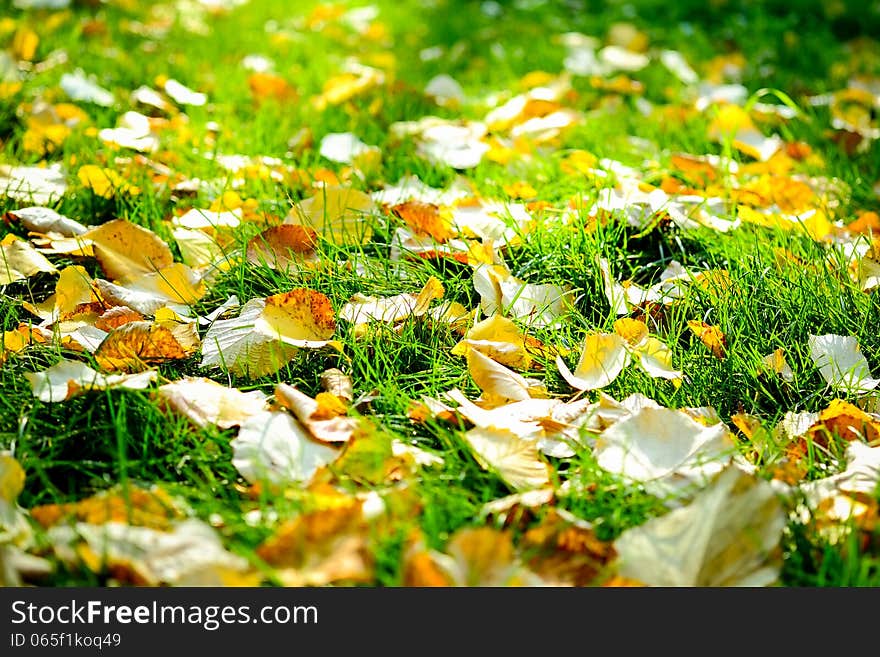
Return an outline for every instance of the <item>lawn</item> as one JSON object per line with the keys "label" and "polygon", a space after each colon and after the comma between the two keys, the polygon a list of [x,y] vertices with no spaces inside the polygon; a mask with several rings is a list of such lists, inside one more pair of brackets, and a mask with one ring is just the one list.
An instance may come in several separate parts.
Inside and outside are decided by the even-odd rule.
{"label": "lawn", "polygon": [[840,0],[816,2],[389,1],[327,3],[269,0],[5,0],[0,34],[0,584],[50,586],[171,585],[282,586],[880,586],[880,237],[880,41],[880,6]]}

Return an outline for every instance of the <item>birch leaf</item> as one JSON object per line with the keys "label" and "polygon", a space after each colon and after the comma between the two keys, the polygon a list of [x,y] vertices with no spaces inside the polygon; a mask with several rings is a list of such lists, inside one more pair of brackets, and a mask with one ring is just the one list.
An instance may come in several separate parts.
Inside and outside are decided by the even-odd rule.
{"label": "birch leaf", "polygon": [[109,279],[124,283],[143,275],[152,273],[170,266],[174,261],[173,255],[169,247],[158,235],[147,229],[123,219],[115,219],[90,230],[81,237],[92,242],[95,255],[104,272]]}
{"label": "birch leaf", "polygon": [[254,378],[277,371],[297,353],[298,348],[319,348],[327,345],[335,329],[335,321],[329,299],[322,294],[305,288],[299,288],[286,293],[251,300],[244,305],[238,317],[213,322],[203,340],[201,367],[210,368],[225,367],[229,372]]}
{"label": "birch leaf", "polygon": [[574,372],[570,371],[561,356],[557,356],[556,363],[562,377],[573,387],[579,390],[590,390],[602,388],[611,384],[629,363],[631,358],[624,339],[619,334],[594,333],[586,336],[579,360]]}
{"label": "birch leaf", "polygon": [[321,399],[314,399],[298,390],[294,387],[284,383],[279,383],[275,389],[275,399],[282,405],[291,410],[299,421],[316,440],[329,443],[343,443],[348,441],[359,424],[358,418],[345,415],[346,407],[337,401],[337,405],[333,406],[325,401],[322,405]]}
{"label": "birch leaf", "polygon": [[24,280],[40,272],[54,273],[58,271],[54,265],[27,242],[12,234],[7,234],[0,242],[0,286],[6,285],[13,282]]}
{"label": "birch leaf", "polygon": [[677,492],[688,486],[705,484],[708,479],[724,467],[733,454],[734,444],[729,431],[723,423],[705,426],[681,412],[666,408],[644,407],[604,430],[598,437],[594,452],[598,465],[604,469],[627,479],[645,484],[649,491],[660,496]]}

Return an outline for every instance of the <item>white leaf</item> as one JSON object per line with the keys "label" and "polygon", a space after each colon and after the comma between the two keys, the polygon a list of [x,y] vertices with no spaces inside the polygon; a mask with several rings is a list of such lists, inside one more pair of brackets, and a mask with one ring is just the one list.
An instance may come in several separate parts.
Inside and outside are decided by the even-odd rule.
{"label": "white leaf", "polygon": [[34,397],[48,403],[64,401],[89,391],[113,388],[136,389],[146,389],[157,377],[157,373],[154,369],[134,374],[112,375],[105,375],[96,371],[79,361],[64,360],[40,372],[26,372],[25,376],[31,384]]}
{"label": "white leaf", "polygon": [[719,587],[742,586],[768,586],[778,578],[781,558],[777,549],[787,522],[787,516],[771,484],[745,473],[735,466],[729,466],[688,505],[647,521],[643,525],[624,531],[613,544],[618,554],[619,574],[651,586],[682,587],[711,586]]}
{"label": "white leaf", "polygon": [[308,483],[319,468],[335,460],[340,452],[336,449],[313,440],[308,433],[289,413],[268,411],[252,415],[243,423],[236,438],[231,441],[233,452],[232,464],[251,484],[265,479],[273,484]]}
{"label": "white leaf", "polygon": [[837,391],[866,394],[880,385],[880,380],[872,378],[867,361],[860,351],[856,337],[827,334],[822,336],[810,335],[808,343],[811,357],[826,382]]}

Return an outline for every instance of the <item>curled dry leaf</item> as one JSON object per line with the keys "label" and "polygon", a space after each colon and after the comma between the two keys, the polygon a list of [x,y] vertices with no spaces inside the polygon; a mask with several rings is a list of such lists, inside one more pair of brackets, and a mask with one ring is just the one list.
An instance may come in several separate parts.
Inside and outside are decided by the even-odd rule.
{"label": "curled dry leaf", "polygon": [[93,390],[101,390],[117,388],[136,390],[148,388],[157,377],[157,372],[152,370],[126,375],[105,375],[96,371],[79,361],[63,360],[41,372],[26,372],[25,376],[30,383],[34,397],[48,403],[65,401]]}
{"label": "curled dry leaf", "polygon": [[251,300],[244,305],[238,317],[224,320],[215,320],[204,337],[201,366],[207,368],[225,367],[229,372],[254,378],[277,371],[293,357],[299,348],[319,348],[328,344],[337,326],[329,299],[321,293],[305,288],[299,288],[286,293]]}
{"label": "curled dry leaf", "polygon": [[721,472],[707,488],[697,495],[689,505],[652,519],[637,527],[626,530],[612,544],[619,555],[618,571],[621,576],[653,586],[768,586],[777,579],[781,562],[780,540],[787,521],[787,516],[771,484],[731,466]]}
{"label": "curled dry leaf", "polygon": [[226,429],[243,424],[250,417],[266,410],[267,398],[265,394],[257,390],[247,392],[225,386],[212,380],[201,377],[186,377],[161,386],[156,391],[161,405],[190,419],[196,426],[203,427],[211,425]]}
{"label": "curled dry leaf", "polygon": [[710,325],[702,321],[688,320],[688,327],[712,353],[719,360],[726,358],[727,344],[725,336],[719,327]]}
{"label": "curled dry leaf", "polygon": [[280,382],[275,389],[275,399],[282,405],[291,410],[302,425],[308,430],[312,437],[320,441],[330,443],[343,443],[348,441],[359,424],[358,418],[346,416],[347,407],[333,395],[319,394],[317,399],[313,399],[290,385]]}
{"label": "curled dry leaf", "polygon": [[11,283],[24,280],[40,272],[57,273],[56,267],[47,259],[27,242],[10,233],[0,240],[0,287]]}
{"label": "curled dry leaf", "polygon": [[482,398],[489,405],[495,406],[512,401],[521,401],[530,399],[537,390],[530,382],[521,375],[507,368],[480,352],[472,349],[467,352],[467,358],[468,370],[473,380],[483,393]]}
{"label": "curled dry leaf", "polygon": [[174,263],[162,270],[137,276],[122,285],[112,283],[103,279],[96,279],[95,285],[105,301],[111,304],[128,307],[145,315],[154,314],[160,309],[167,306],[182,315],[189,315],[189,307],[205,294],[207,288],[197,273],[182,263]]}
{"label": "curled dry leaf", "polygon": [[836,391],[865,395],[880,385],[880,380],[872,377],[867,360],[861,352],[856,337],[827,334],[825,335],[811,335],[808,342],[811,358],[825,380]]}
{"label": "curled dry leaf", "polygon": [[340,370],[336,368],[331,368],[324,371],[321,375],[320,379],[321,387],[327,392],[334,395],[342,400],[349,402],[353,401],[353,384],[351,378]]}
{"label": "curled dry leaf", "polygon": [[118,370],[135,371],[145,369],[145,365],[172,360],[184,359],[192,355],[198,350],[199,340],[194,324],[184,324],[173,322],[156,323],[147,321],[134,321],[113,329],[101,343],[94,354],[97,363],[105,370]]}
{"label": "curled dry leaf", "polygon": [[251,415],[243,422],[236,438],[231,441],[233,452],[232,463],[245,479],[252,483],[263,481],[282,486],[294,483],[308,483],[319,468],[332,462],[340,455],[337,449],[313,440],[308,432],[288,413],[266,411]]}
{"label": "curled dry leaf", "polygon": [[611,384],[629,363],[631,358],[624,339],[616,334],[594,333],[586,336],[579,360],[573,372],[569,370],[561,356],[557,356],[556,362],[559,372],[569,385],[579,390],[591,390],[605,387]]}
{"label": "curled dry leaf", "polygon": [[87,232],[88,228],[82,224],[59,213],[51,208],[40,206],[33,206],[11,210],[8,214],[16,219],[30,231],[39,234],[56,233],[63,237],[76,237]]}
{"label": "curled dry leaf", "polygon": [[463,434],[465,441],[482,467],[497,473],[500,478],[514,490],[521,491],[546,487],[550,484],[550,466],[540,458],[536,440],[523,438],[506,429],[476,427]]}
{"label": "curled dry leaf", "polygon": [[473,283],[481,298],[481,309],[488,315],[500,313],[522,322],[538,327],[552,326],[558,322],[568,306],[569,292],[559,286],[551,284],[530,284],[515,277],[502,265],[487,265],[476,268],[474,272]]}
{"label": "curled dry leaf", "polygon": [[546,347],[541,341],[525,335],[513,321],[497,313],[475,324],[468,330],[463,339],[453,347],[452,353],[456,355],[466,355],[468,349],[475,349],[504,366],[522,370],[529,369],[533,363],[533,354],[545,352]]}

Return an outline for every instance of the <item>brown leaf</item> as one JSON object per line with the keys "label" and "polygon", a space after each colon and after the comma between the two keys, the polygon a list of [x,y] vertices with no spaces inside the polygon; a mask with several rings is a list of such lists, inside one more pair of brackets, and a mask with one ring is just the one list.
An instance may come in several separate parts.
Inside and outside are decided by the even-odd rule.
{"label": "brown leaf", "polygon": [[249,241],[246,250],[246,257],[248,262],[259,265],[265,265],[273,269],[286,269],[294,262],[311,263],[317,261],[317,255],[315,250],[317,243],[317,234],[314,229],[304,226],[293,224],[284,224],[267,228]]}

